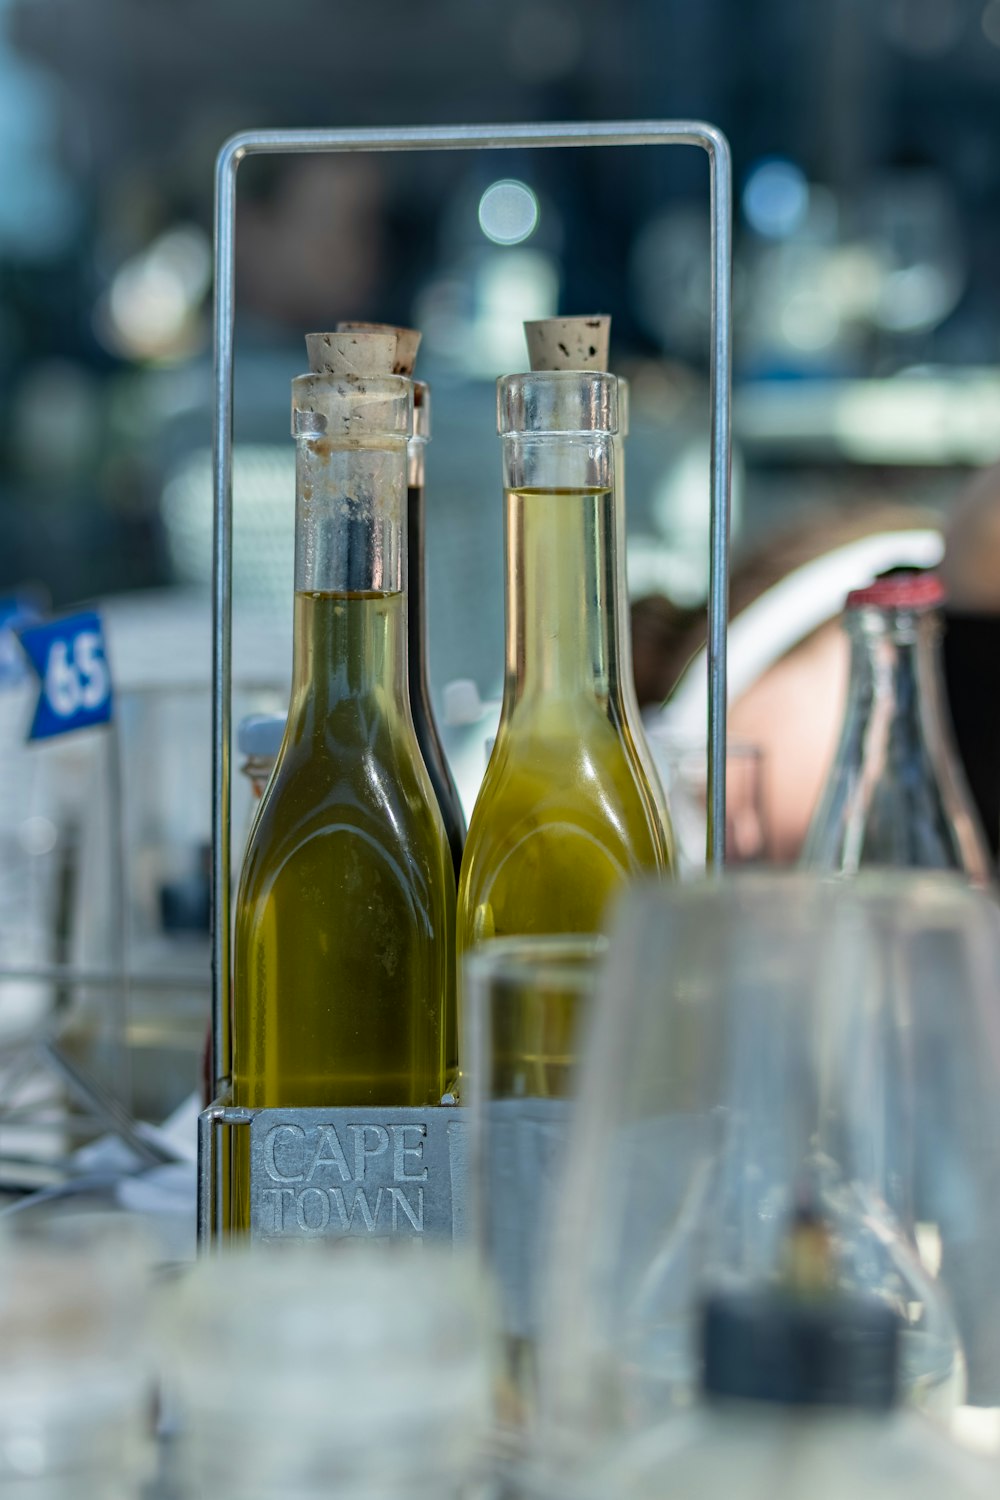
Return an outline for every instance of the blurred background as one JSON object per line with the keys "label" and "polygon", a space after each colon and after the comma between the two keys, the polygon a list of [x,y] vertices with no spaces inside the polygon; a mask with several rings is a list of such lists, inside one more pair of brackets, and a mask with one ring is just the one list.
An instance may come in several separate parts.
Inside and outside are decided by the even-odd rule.
{"label": "blurred background", "polygon": [[[188,933],[199,965],[207,951],[208,740],[211,388],[211,229],[214,155],[227,135],[244,128],[696,116],[717,123],[731,139],[735,170],[735,556],[751,556],[794,524],[835,525],[907,506],[944,520],[969,471],[1000,457],[1000,0],[699,0],[432,0],[418,7],[382,0],[355,7],[318,0],[0,0],[0,599],[60,609],[98,597],[107,617],[124,740],[124,872],[130,912],[119,939],[155,963],[165,932]],[[628,471],[630,584],[634,595],[662,594],[681,610],[701,605],[708,581],[708,162],[698,150],[605,149],[250,160],[239,173],[235,478],[237,711],[280,706],[290,664],[293,486],[288,381],[304,367],[303,333],[348,317],[407,323],[424,330],[417,372],[434,387],[434,434],[428,457],[428,592],[434,697],[459,677],[495,698],[502,678],[502,550],[494,378],[525,365],[520,320],[562,312],[610,312],[613,366],[633,381]],[[22,868],[84,837],[55,818],[49,789],[30,805],[38,769],[6,752],[2,779],[16,811],[0,816]],[[49,880],[65,932],[97,929],[96,918],[73,916],[62,860]],[[74,954],[68,938],[53,950],[49,916],[41,958]]]}
{"label": "blurred background", "polygon": [[[699,115],[729,133],[736,167],[736,537],[744,548],[806,511],[895,500],[946,507],[964,470],[1000,456],[1000,278],[1000,0],[832,0],[826,3],[654,0],[436,0],[421,7],[291,0],[280,7],[227,0],[0,0],[0,588],[38,584],[56,606],[103,593],[206,584],[209,568],[210,245],[213,156],[228,133],[246,127]],[[436,684],[461,674],[495,688],[500,668],[500,522],[492,379],[524,363],[519,319],[561,310],[611,312],[613,361],[635,382],[629,480],[633,586],[694,603],[705,590],[708,167],[699,151],[604,150],[250,161],[241,171],[237,416],[241,599],[287,614],[291,504],[288,381],[303,365],[302,333],[350,315],[416,323],[426,336],[418,370],[435,385],[435,437],[429,456],[432,635]]]}

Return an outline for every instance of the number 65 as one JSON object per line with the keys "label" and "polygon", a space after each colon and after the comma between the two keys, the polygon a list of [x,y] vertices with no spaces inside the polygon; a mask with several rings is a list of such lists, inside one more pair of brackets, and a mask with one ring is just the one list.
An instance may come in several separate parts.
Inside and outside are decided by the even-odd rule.
{"label": "number 65", "polygon": [[94,632],[82,632],[69,642],[56,640],[51,647],[46,668],[45,691],[54,713],[63,718],[70,717],[81,709],[93,710],[103,703],[110,689],[110,678],[100,635]]}

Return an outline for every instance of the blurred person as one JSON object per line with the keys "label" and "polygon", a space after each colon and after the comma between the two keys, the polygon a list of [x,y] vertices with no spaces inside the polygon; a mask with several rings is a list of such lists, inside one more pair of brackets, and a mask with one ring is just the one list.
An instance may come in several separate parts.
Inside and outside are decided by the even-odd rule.
{"label": "blurred person", "polygon": [[1000,844],[1000,464],[979,472],[960,495],[946,528],[944,558],[941,570],[948,596],[945,613],[944,664],[946,686],[956,741],[994,859]]}
{"label": "blurred person", "polygon": [[240,306],[257,319],[300,333],[315,326],[333,327],[337,319],[370,316],[383,283],[387,254],[385,225],[387,209],[383,179],[378,165],[369,155],[307,156],[256,161],[238,208],[236,248]]}
{"label": "blurred person", "polygon": [[[763,797],[771,861],[782,864],[796,861],[835,752],[845,708],[850,646],[839,622],[847,592],[894,566],[930,567],[939,562],[944,544],[935,521],[917,509],[881,504],[864,511],[838,515],[821,513],[771,540],[735,567],[731,578],[728,658],[729,736],[756,744],[763,753]],[[637,696],[649,727],[694,740],[704,740],[707,712],[705,608],[682,610],[661,595],[637,600],[632,607],[633,648]]]}

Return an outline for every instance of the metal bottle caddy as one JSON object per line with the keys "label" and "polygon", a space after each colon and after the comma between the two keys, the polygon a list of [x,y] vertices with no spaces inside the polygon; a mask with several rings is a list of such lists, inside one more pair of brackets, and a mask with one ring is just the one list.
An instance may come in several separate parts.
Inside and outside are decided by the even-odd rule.
{"label": "metal bottle caddy", "polygon": [[229,987],[231,967],[230,803],[231,799],[232,475],[236,180],[240,161],[251,155],[609,146],[694,145],[706,151],[710,165],[711,258],[710,565],[708,610],[707,863],[720,870],[725,856],[726,647],[731,466],[731,158],[727,139],[716,127],[700,121],[649,121],[536,125],[450,126],[373,129],[253,131],[232,137],[218,154],[216,171],[214,348],[213,795],[213,902],[212,1063],[216,1100],[199,1118],[198,1237],[204,1247],[222,1231],[222,1153],[229,1130],[247,1130],[249,1138],[251,1239],[312,1238],[322,1235],[460,1237],[464,1229],[466,1111],[454,1106],[425,1109],[330,1108],[249,1109],[232,1106],[230,1099]]}

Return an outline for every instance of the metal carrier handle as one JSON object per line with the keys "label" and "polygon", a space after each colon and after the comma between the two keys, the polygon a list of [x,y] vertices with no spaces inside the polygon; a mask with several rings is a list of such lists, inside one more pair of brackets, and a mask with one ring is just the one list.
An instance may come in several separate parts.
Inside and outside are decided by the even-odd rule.
{"label": "metal carrier handle", "polygon": [[[729,142],[719,129],[702,121],[640,121],[357,129],[252,131],[233,136],[219,152],[216,169],[214,354],[213,771],[213,895],[212,1068],[217,1100],[225,1098],[230,1076],[229,993],[231,930],[230,888],[232,567],[232,457],[234,369],[236,188],[239,163],[251,155],[610,146],[694,145],[706,151],[710,165],[711,256],[710,415],[710,566],[708,607],[707,864],[721,870],[725,857],[726,635],[728,612],[728,567],[731,479],[731,390],[732,175]],[[203,1239],[210,1231],[209,1218],[219,1219],[218,1175],[213,1168],[220,1133],[213,1127],[235,1113],[219,1103],[206,1113],[199,1138],[199,1233]]]}

